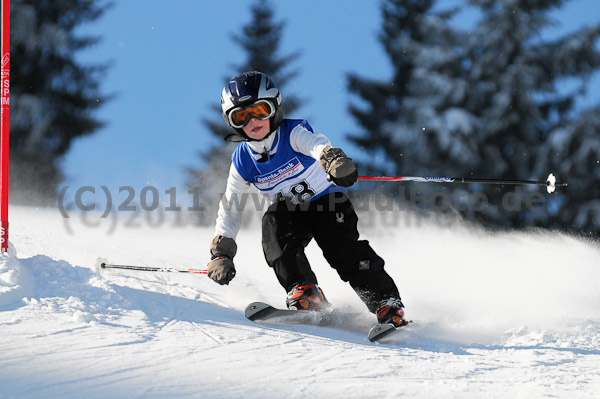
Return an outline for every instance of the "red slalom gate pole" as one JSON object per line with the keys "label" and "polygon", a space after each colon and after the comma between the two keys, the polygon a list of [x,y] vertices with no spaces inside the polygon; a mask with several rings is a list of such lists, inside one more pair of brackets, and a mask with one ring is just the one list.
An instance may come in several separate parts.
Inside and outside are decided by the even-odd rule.
{"label": "red slalom gate pole", "polygon": [[8,218],[9,184],[9,145],[10,132],[9,127],[10,101],[10,0],[1,0],[1,33],[2,37],[1,44],[1,125],[0,152],[0,252],[5,253],[8,251]]}

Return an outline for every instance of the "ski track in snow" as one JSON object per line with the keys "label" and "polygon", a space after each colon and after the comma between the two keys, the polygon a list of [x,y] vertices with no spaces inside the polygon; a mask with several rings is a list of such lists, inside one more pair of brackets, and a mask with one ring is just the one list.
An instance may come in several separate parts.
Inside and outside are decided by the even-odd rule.
{"label": "ski track in snow", "polygon": [[61,218],[58,211],[18,207],[11,208],[11,255],[0,259],[0,398],[302,398],[309,397],[384,398],[555,397],[592,398],[600,396],[600,250],[598,244],[555,233],[490,233],[471,227],[441,227],[431,224],[363,229],[363,234],[386,261],[386,269],[396,280],[406,306],[407,317],[416,322],[386,344],[369,343],[365,333],[375,320],[349,288],[324,261],[317,246],[312,242],[306,252],[331,303],[365,315],[350,321],[347,329],[320,326],[255,324],[245,319],[242,311],[249,302],[264,301],[283,308],[285,294],[263,259],[258,228],[252,225],[238,236],[237,275],[229,286],[218,286],[203,275],[106,270],[99,274],[94,265],[98,256],[123,264],[198,268],[205,266],[213,228],[169,227],[114,228],[108,221],[94,225]]}

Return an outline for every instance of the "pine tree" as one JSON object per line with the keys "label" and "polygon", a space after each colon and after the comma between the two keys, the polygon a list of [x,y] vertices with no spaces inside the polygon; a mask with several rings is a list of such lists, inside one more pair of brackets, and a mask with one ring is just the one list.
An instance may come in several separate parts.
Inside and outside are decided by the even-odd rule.
{"label": "pine tree", "polygon": [[62,179],[60,162],[69,149],[72,141],[78,137],[91,134],[102,126],[102,122],[93,117],[93,113],[106,99],[99,91],[99,83],[107,67],[100,65],[82,65],[75,60],[75,53],[96,43],[99,38],[79,35],[74,31],[80,24],[98,19],[109,6],[105,3],[89,0],[11,0],[11,69],[10,172],[11,200],[28,204],[47,204],[56,198],[57,187]]}
{"label": "pine tree", "polygon": [[[468,135],[473,129],[472,117],[461,109],[467,91],[463,60],[465,51],[463,43],[467,40],[466,34],[452,28],[449,21],[457,10],[434,11],[434,0],[421,1],[387,0],[382,3],[383,24],[379,39],[386,51],[394,70],[391,80],[375,80],[354,76],[348,76],[348,89],[360,98],[360,104],[350,104],[350,111],[364,131],[351,134],[349,138],[368,153],[374,161],[361,166],[365,174],[426,175],[439,174],[441,170],[449,172],[457,165],[474,162],[472,158],[466,159],[465,152],[472,151],[474,144],[468,140]],[[380,188],[388,192],[398,189],[399,185],[384,184]],[[438,147],[444,149],[442,158],[432,149]],[[410,190],[417,189],[422,190],[428,187],[404,185]]]}
{"label": "pine tree", "polygon": [[[296,96],[285,92],[285,88],[289,81],[297,75],[297,71],[286,72],[289,66],[299,55],[298,51],[282,57],[278,55],[281,39],[285,25],[283,21],[275,21],[274,9],[269,2],[257,1],[251,5],[251,20],[243,28],[240,33],[232,35],[232,40],[246,52],[246,62],[234,66],[234,71],[230,75],[223,79],[223,87],[230,77],[246,71],[260,71],[272,77],[282,93],[284,116],[292,113],[299,107],[300,99]],[[220,104],[214,106],[215,119],[203,118],[203,124],[213,137],[218,138],[218,143],[207,150],[202,151],[199,155],[202,166],[198,167],[188,167],[186,171],[188,176],[188,188],[194,191],[198,197],[203,212],[199,212],[200,223],[210,225],[214,222],[221,194],[225,191],[226,182],[231,162],[231,155],[238,144],[222,141],[233,132],[223,120]],[[217,100],[220,93],[214,93]]]}
{"label": "pine tree", "polygon": [[[545,178],[553,162],[559,158],[557,148],[548,149],[547,141],[567,128],[574,143],[582,142],[581,123],[576,123],[575,100],[580,93],[565,93],[558,90],[559,80],[567,78],[585,78],[598,68],[597,27],[582,30],[549,42],[541,39],[541,31],[550,25],[549,12],[563,4],[565,0],[469,0],[470,4],[479,8],[482,16],[472,32],[451,28],[445,21],[452,13],[434,14],[432,2],[388,1],[383,4],[384,25],[381,40],[396,70],[391,82],[380,82],[351,78],[348,85],[370,106],[365,110],[352,106],[351,111],[365,131],[361,137],[354,136],[356,142],[374,154],[383,153],[399,174],[541,180]],[[431,205],[430,197],[452,190],[453,205],[467,218],[480,220],[488,226],[521,227],[532,225],[551,226],[553,222],[552,207],[557,208],[557,197],[546,197],[549,206],[542,210],[528,209],[528,196],[532,193],[529,187],[522,188],[479,185],[440,188],[420,187],[424,204]],[[487,200],[477,211],[467,204],[474,194]],[[571,220],[576,213],[572,210],[561,216]],[[508,207],[503,201],[509,193],[512,203]],[[585,119],[591,127],[595,122],[589,115]],[[561,199],[561,203],[570,203],[568,197]]]}
{"label": "pine tree", "polygon": [[584,112],[572,123],[565,127],[554,129],[541,150],[537,170],[552,170],[557,176],[565,178],[568,182],[568,187],[562,188],[554,196],[550,198],[548,206],[549,210],[548,214],[534,215],[534,223],[538,225],[558,228],[592,236],[596,238],[600,238],[600,134],[600,105]]}
{"label": "pine tree", "polygon": [[[543,180],[549,171],[558,169],[542,168],[538,165],[551,166],[546,162],[552,160],[553,155],[541,150],[545,147],[553,131],[564,130],[578,131],[576,103],[579,92],[566,93],[559,91],[559,82],[564,79],[583,79],[600,66],[600,53],[596,48],[600,31],[600,25],[593,28],[581,30],[547,42],[541,38],[541,31],[553,23],[549,18],[550,11],[563,5],[565,0],[542,1],[528,0],[494,1],[490,0],[471,0],[472,4],[478,5],[484,15],[470,41],[469,99],[466,106],[481,122],[476,134],[481,164],[475,171],[479,174],[485,173],[494,177]],[[497,213],[491,215],[491,222],[513,227],[523,227],[533,224],[551,226],[556,217],[549,206],[541,212],[528,209],[526,202],[528,191],[524,190],[517,198],[520,210],[515,212],[500,207]],[[507,191],[484,187],[485,192],[489,198],[504,195]],[[567,173],[558,177],[564,179],[572,179]],[[550,203],[557,198],[547,196]]]}

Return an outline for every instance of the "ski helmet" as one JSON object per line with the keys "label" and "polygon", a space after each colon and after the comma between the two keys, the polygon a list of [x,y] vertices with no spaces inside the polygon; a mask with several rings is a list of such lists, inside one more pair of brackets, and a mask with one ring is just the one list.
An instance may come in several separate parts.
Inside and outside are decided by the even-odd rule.
{"label": "ski helmet", "polygon": [[[233,129],[234,133],[245,141],[252,141],[243,131],[243,126],[247,123],[249,118],[256,115],[251,111],[242,122],[237,122],[231,118],[232,112],[243,110],[247,107],[256,103],[260,103],[264,105],[264,113],[261,113],[262,119],[269,119],[270,123],[269,135],[276,130],[283,120],[283,112],[281,106],[281,94],[275,82],[267,75],[263,73],[255,71],[251,71],[232,77],[223,90],[221,97],[222,115],[226,123]],[[231,136],[227,136],[226,140]]]}

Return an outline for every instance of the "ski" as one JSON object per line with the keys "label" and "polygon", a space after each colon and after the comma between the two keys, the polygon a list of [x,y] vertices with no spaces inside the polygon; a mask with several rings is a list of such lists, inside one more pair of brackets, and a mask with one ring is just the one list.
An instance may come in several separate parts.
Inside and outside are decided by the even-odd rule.
{"label": "ski", "polygon": [[340,322],[336,315],[336,311],[301,311],[276,308],[266,303],[260,302],[255,302],[248,305],[245,310],[245,317],[252,321],[267,321],[275,323],[292,324],[334,325]]}
{"label": "ski", "polygon": [[[327,326],[331,326],[344,328],[348,321],[361,316],[360,314],[342,312],[334,310],[312,311],[303,311],[280,309],[263,302],[253,302],[246,307],[245,312],[245,317],[249,320],[256,322],[262,322],[276,324],[303,324]],[[368,333],[368,339],[372,342],[379,342],[386,338],[390,337],[404,328],[397,328],[392,324],[377,324],[370,329]],[[413,323],[410,320],[406,325]]]}
{"label": "ski", "polygon": [[369,341],[374,342],[381,342],[384,338],[388,338],[403,330],[408,324],[412,323],[412,320],[407,322],[402,327],[397,327],[390,323],[378,324],[371,328],[368,334]]}

